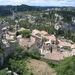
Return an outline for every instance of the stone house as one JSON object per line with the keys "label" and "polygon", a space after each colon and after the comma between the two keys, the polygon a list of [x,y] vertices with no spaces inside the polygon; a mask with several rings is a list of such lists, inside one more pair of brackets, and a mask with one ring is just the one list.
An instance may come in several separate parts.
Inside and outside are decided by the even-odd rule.
{"label": "stone house", "polygon": [[58,51],[57,45],[53,44],[52,45],[50,41],[46,41],[48,42],[44,42],[41,48],[39,49],[43,51],[41,51],[42,53],[41,54],[46,52],[49,51],[53,53],[53,52],[57,52],[57,49]]}
{"label": "stone house", "polygon": [[[45,31],[44,30],[40,31],[35,29],[36,30],[33,30],[31,35],[34,37],[35,37],[36,42],[35,42],[37,45],[41,53],[41,54],[46,52],[47,51],[51,50],[51,47],[53,51],[57,51],[57,44],[56,46],[57,41],[55,36],[54,35],[50,35]],[[44,42],[43,43],[42,38],[45,38],[48,39]]]}
{"label": "stone house", "polygon": [[68,41],[64,41],[58,40],[59,44],[57,45],[61,48],[69,48],[67,47],[71,48],[71,43],[67,42]]}
{"label": "stone house", "polygon": [[35,38],[34,37],[26,38],[18,37],[18,43],[22,46],[28,48],[26,47],[30,48],[31,45],[35,43]]}
{"label": "stone house", "polygon": [[51,54],[49,50],[44,56],[44,59],[49,60],[55,63],[57,63],[61,60],[64,59],[62,54],[57,52],[52,53]]}
{"label": "stone house", "polygon": [[45,38],[49,40],[51,44],[57,44],[57,41],[55,36],[53,35],[48,35],[43,37],[45,37]]}

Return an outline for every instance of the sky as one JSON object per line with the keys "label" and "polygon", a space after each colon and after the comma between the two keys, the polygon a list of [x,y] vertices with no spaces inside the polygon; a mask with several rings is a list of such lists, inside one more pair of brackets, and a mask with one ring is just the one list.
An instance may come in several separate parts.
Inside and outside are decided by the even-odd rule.
{"label": "sky", "polygon": [[75,0],[0,0],[0,5],[19,5],[24,4],[32,6],[74,6],[75,8]]}

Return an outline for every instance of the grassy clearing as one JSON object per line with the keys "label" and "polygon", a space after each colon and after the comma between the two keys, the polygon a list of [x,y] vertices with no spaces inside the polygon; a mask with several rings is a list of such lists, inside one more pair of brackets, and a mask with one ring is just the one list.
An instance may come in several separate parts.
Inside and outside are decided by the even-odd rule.
{"label": "grassy clearing", "polygon": [[33,16],[40,16],[40,12],[32,11],[28,11],[24,12],[19,12],[25,14],[29,14]]}
{"label": "grassy clearing", "polygon": [[48,66],[48,64],[43,61],[32,59],[31,58],[27,64],[28,69],[35,75],[56,75],[55,70],[54,72],[54,68],[53,70],[52,68]]}

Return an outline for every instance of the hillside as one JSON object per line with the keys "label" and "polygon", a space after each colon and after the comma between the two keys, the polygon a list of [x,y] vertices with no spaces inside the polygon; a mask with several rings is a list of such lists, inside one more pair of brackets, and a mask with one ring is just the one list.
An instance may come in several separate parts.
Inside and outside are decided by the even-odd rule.
{"label": "hillside", "polygon": [[55,71],[50,67],[43,61],[32,59],[28,61],[30,62],[28,63],[27,64],[28,68],[31,72],[32,71],[33,74],[36,75],[56,75]]}
{"label": "hillside", "polygon": [[38,10],[40,9],[35,7],[22,4],[23,5],[11,6],[13,5],[0,6],[0,17],[3,17],[11,15],[13,12],[17,12],[30,11],[40,11]]}
{"label": "hillside", "polygon": [[30,6],[26,5],[22,4],[22,5],[13,6],[9,5],[5,6],[0,6],[0,75],[75,75],[75,65],[74,67],[75,59],[75,7],[48,7]]}

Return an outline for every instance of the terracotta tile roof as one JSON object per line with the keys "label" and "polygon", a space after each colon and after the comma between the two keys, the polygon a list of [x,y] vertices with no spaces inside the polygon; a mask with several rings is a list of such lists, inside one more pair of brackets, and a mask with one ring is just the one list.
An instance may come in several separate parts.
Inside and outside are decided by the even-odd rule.
{"label": "terracotta tile roof", "polygon": [[26,29],[22,27],[22,29],[21,27],[18,31],[26,30]]}
{"label": "terracotta tile roof", "polygon": [[[56,41],[56,37],[53,35],[47,35],[49,34],[45,31],[44,30],[40,31],[36,29],[33,30],[31,35],[36,36],[37,37],[36,33],[37,34],[40,34],[41,36],[41,38],[44,37],[49,40]],[[38,38],[39,37],[40,37],[39,35]]]}
{"label": "terracotta tile roof", "polygon": [[75,49],[72,50],[70,55],[72,56],[75,55]]}
{"label": "terracotta tile roof", "polygon": [[40,33],[40,31],[36,29],[33,30],[31,35],[35,35],[34,36],[38,33]]}
{"label": "terracotta tile roof", "polygon": [[45,35],[49,34],[45,31],[44,30],[40,31],[41,35]]}
{"label": "terracotta tile roof", "polygon": [[53,35],[49,35],[51,36],[43,36],[46,38],[51,41],[56,41],[56,37]]}
{"label": "terracotta tile roof", "polygon": [[4,27],[0,30],[6,30],[7,28],[8,27]]}
{"label": "terracotta tile roof", "polygon": [[53,35],[48,38],[51,40],[56,41],[56,37]]}
{"label": "terracotta tile roof", "polygon": [[34,33],[41,32],[39,30],[35,29],[31,32],[36,32]]}
{"label": "terracotta tile roof", "polygon": [[16,33],[17,32],[12,32],[8,31],[8,34],[11,35],[15,35]]}
{"label": "terracotta tile roof", "polygon": [[61,42],[63,41],[58,40],[59,42],[59,46],[67,46],[71,47],[71,43],[65,42]]}
{"label": "terracotta tile roof", "polygon": [[46,54],[44,57],[46,59],[55,61],[59,61],[63,59],[63,55],[59,53],[55,52],[54,53],[50,53],[50,51],[47,53]]}
{"label": "terracotta tile roof", "polygon": [[18,35],[17,38],[22,38],[22,35]]}
{"label": "terracotta tile roof", "polygon": [[20,38],[19,40],[19,44],[23,46],[29,46],[29,47],[33,44],[35,43],[35,38],[31,37],[29,38],[31,39],[24,38]]}
{"label": "terracotta tile roof", "polygon": [[71,45],[71,48],[74,49],[75,49],[75,44]]}
{"label": "terracotta tile roof", "polygon": [[69,51],[65,51],[63,52],[62,53],[63,57],[69,57],[70,56],[70,52]]}

